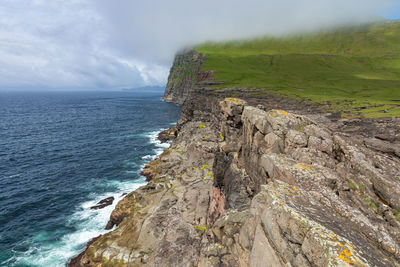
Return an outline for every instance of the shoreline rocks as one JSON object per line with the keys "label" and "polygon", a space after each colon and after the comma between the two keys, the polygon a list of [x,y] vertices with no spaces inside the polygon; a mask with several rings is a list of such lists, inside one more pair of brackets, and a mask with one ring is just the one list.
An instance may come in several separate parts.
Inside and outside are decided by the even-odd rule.
{"label": "shoreline rocks", "polygon": [[400,125],[398,119],[362,119],[352,120],[340,119],[340,113],[323,113],[320,107],[275,95],[261,99],[249,94],[249,89],[233,88],[213,90],[212,72],[201,72],[201,65],[206,58],[193,51],[177,56],[171,71],[164,100],[183,105],[180,120],[172,132],[168,130],[158,136],[161,141],[171,141],[170,146],[156,159],[146,165],[142,172],[149,183],[130,193],[118,203],[107,225],[107,229],[116,228],[89,245],[70,266],[284,266],[400,266],[400,160],[398,153]]}
{"label": "shoreline rocks", "polygon": [[158,136],[158,141],[159,139],[161,143],[165,143],[172,140],[176,138],[177,134],[177,130],[176,126],[174,126],[170,128],[159,133]]}
{"label": "shoreline rocks", "polygon": [[108,206],[113,204],[114,200],[114,197],[110,197],[106,198],[100,201],[94,206],[90,207],[90,209],[95,210],[102,209]]}
{"label": "shoreline rocks", "polygon": [[116,228],[93,242],[72,266],[107,266],[111,264],[123,266],[336,266],[342,265],[367,266],[398,266],[400,258],[400,221],[396,208],[398,204],[395,196],[400,194],[399,181],[400,159],[389,153],[378,154],[362,141],[333,131],[307,117],[280,110],[259,109],[248,105],[247,101],[233,98],[222,99],[210,96],[207,106],[198,97],[188,100],[182,110],[182,117],[176,128],[178,133],[170,146],[155,160],[146,165],[144,170],[150,177],[148,184],[129,194],[118,203],[110,218],[107,229]]}

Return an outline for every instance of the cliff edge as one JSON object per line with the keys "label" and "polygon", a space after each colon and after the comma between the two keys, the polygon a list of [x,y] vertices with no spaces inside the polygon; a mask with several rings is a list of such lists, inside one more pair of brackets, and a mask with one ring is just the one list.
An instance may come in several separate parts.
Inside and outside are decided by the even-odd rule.
{"label": "cliff edge", "polygon": [[79,256],[70,261],[69,266],[400,266],[400,140],[398,119],[356,120],[341,119],[331,112],[318,112],[320,107],[300,104],[296,101],[273,95],[261,99],[238,88],[215,91],[210,85],[215,84],[211,72],[200,71],[205,58],[197,52],[189,52],[177,56],[171,72],[164,99],[183,106],[180,120],[170,136],[175,137],[170,146],[155,160],[146,165],[143,173],[148,179],[148,184],[129,194],[119,202],[112,214],[107,227],[114,230],[92,241]]}
{"label": "cliff edge", "polygon": [[163,99],[169,102],[177,104],[182,105],[193,89],[196,84],[198,79],[198,75],[200,71],[203,60],[202,55],[195,51],[191,51],[189,52],[184,52],[176,55],[174,62],[169,75],[168,81]]}

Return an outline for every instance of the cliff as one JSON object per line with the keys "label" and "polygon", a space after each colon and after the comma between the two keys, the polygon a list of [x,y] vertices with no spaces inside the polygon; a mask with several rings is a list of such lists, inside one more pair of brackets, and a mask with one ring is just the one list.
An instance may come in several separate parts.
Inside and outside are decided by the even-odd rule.
{"label": "cliff", "polygon": [[197,82],[203,60],[202,55],[195,51],[189,51],[191,52],[181,53],[176,56],[172,67],[170,71],[169,77],[164,96],[164,100],[178,104],[182,105],[186,99],[190,94]]}
{"label": "cliff", "polygon": [[176,126],[159,134],[162,141],[173,139],[169,147],[155,160],[146,165],[142,173],[148,180],[148,184],[129,194],[116,206],[106,227],[114,230],[91,241],[83,252],[69,262],[69,266],[400,266],[400,118],[346,118],[327,105],[289,97],[269,91],[260,93],[259,89],[229,85],[216,78],[213,70],[207,70],[207,57],[197,51],[188,51],[177,56],[171,70],[164,100],[183,105],[180,119]]}

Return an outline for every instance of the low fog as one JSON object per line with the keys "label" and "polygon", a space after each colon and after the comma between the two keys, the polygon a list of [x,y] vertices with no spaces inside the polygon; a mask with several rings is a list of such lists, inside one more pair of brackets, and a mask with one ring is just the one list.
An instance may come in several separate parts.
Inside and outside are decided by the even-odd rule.
{"label": "low fog", "polygon": [[0,88],[6,89],[21,88],[45,88],[82,89],[101,88],[106,89],[165,84],[170,65],[176,52],[183,48],[206,41],[220,41],[241,38],[248,38],[265,35],[283,35],[300,32],[304,32],[350,24],[358,24],[387,18],[400,13],[400,3],[396,0],[283,0],[279,1],[265,0],[221,0],[217,1],[151,0],[142,1],[136,0],[75,0],[71,1],[55,0],[2,0],[0,7]]}
{"label": "low fog", "polygon": [[154,0],[138,1],[122,0],[116,5],[106,0],[100,0],[98,5],[101,11],[114,28],[112,32],[112,45],[134,57],[151,58],[158,62],[169,63],[177,49],[210,40],[215,41],[254,37],[264,35],[282,35],[297,32],[308,32],[314,30],[350,24],[358,24],[383,19],[396,5],[397,0],[282,0],[278,1],[274,0],[211,0],[195,1],[173,0],[168,1]]}

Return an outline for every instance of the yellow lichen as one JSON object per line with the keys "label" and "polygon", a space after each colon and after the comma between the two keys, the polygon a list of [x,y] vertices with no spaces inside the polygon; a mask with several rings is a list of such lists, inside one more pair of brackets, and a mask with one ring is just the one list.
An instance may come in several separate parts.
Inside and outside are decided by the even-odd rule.
{"label": "yellow lichen", "polygon": [[288,113],[288,112],[281,110],[277,110],[278,113],[283,115],[287,115]]}
{"label": "yellow lichen", "polygon": [[200,169],[203,170],[207,168],[208,167],[210,166],[208,165],[202,165]]}
{"label": "yellow lichen", "polygon": [[298,168],[300,168],[308,170],[312,170],[311,169],[310,165],[298,163],[299,164],[297,164],[293,167]]}
{"label": "yellow lichen", "polygon": [[231,98],[225,98],[225,101],[229,101],[234,103],[235,104],[239,105],[239,104],[243,103],[243,100],[238,98],[233,98],[229,97]]}
{"label": "yellow lichen", "polygon": [[350,265],[356,264],[359,260],[352,255],[352,251],[347,249],[343,249],[338,256],[339,259]]}

